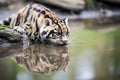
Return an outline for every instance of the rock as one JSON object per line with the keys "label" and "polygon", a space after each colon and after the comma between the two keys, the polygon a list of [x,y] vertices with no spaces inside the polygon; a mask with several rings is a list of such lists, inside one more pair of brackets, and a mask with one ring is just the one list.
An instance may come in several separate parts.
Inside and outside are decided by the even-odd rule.
{"label": "rock", "polygon": [[17,1],[19,0],[0,0],[0,3],[12,3]]}
{"label": "rock", "polygon": [[120,0],[99,0],[102,1],[107,2],[115,4],[120,4]]}
{"label": "rock", "polygon": [[22,35],[10,29],[11,30],[6,29],[8,30],[0,30],[0,45],[7,44],[5,43],[10,44],[23,44],[25,42],[29,42],[27,36],[24,34]]}
{"label": "rock", "polygon": [[17,1],[19,0],[0,0],[0,7],[7,7],[12,4],[16,2]]}
{"label": "rock", "polygon": [[80,10],[85,8],[85,0],[34,0],[35,2],[44,3],[49,4],[47,5],[52,5],[60,7],[65,9],[72,10]]}

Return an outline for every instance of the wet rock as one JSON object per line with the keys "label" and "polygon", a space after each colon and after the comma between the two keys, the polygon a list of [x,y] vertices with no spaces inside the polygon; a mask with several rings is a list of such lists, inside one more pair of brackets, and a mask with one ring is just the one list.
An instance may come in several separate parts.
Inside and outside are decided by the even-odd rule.
{"label": "wet rock", "polygon": [[28,39],[26,35],[24,34],[22,35],[12,30],[0,30],[0,45],[7,44],[24,44],[25,40],[27,42]]}

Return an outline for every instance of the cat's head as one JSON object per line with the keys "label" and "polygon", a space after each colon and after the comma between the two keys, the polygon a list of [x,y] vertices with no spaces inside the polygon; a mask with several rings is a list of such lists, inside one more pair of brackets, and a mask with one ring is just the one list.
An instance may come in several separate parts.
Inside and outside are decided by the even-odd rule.
{"label": "cat's head", "polygon": [[66,18],[57,22],[55,22],[48,18],[47,17],[44,21],[44,22],[40,30],[40,35],[42,39],[43,42],[54,43],[52,44],[61,45],[67,45],[68,43],[68,38],[70,33],[70,29],[68,25],[68,18]]}

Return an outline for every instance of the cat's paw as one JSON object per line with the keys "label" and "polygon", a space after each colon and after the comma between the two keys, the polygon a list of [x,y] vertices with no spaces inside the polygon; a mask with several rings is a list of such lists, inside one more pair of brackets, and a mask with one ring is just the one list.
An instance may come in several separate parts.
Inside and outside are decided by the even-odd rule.
{"label": "cat's paw", "polygon": [[19,26],[15,26],[13,29],[19,33],[22,34],[26,33],[25,32],[24,28],[23,28]]}

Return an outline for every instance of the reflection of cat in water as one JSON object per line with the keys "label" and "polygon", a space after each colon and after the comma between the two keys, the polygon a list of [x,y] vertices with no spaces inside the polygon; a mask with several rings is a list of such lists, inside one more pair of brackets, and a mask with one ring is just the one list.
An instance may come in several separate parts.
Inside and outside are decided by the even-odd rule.
{"label": "reflection of cat in water", "polygon": [[26,50],[25,49],[21,55],[17,55],[13,57],[12,57],[14,61],[20,65],[21,66],[27,69],[32,72],[35,72],[45,74],[55,71],[57,71],[61,70],[65,71],[67,64],[68,66],[69,58],[68,53],[67,49],[68,51],[67,47],[59,46],[58,47],[52,46],[46,47],[48,46],[33,45],[29,46]]}

